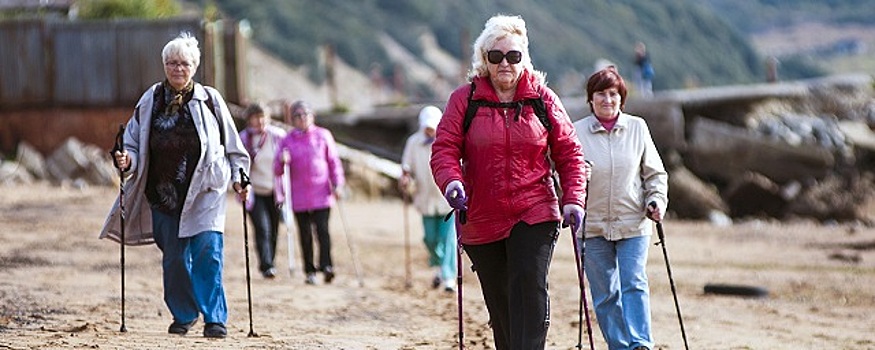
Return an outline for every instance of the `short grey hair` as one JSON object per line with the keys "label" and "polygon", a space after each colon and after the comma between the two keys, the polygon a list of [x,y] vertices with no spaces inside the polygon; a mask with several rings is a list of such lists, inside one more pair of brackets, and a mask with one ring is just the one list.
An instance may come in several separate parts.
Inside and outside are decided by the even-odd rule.
{"label": "short grey hair", "polygon": [[310,104],[305,101],[301,100],[297,100],[288,105],[288,110],[291,116],[295,111],[300,110],[305,113],[310,114],[314,114],[314,111],[310,105]]}
{"label": "short grey hair", "polygon": [[166,63],[170,57],[180,57],[192,63],[195,69],[199,66],[201,53],[198,47],[198,40],[189,32],[181,32],[178,36],[167,43],[162,50],[162,63]]}
{"label": "short grey hair", "polygon": [[469,78],[488,76],[487,59],[486,60],[487,52],[497,41],[510,36],[517,36],[522,47],[522,60],[519,64],[525,69],[543,81],[544,77],[544,73],[534,70],[529,52],[529,41],[527,35],[527,30],[525,21],[519,16],[503,15],[499,14],[492,17],[485,23],[483,30],[473,44],[472,57],[472,68],[469,74]]}

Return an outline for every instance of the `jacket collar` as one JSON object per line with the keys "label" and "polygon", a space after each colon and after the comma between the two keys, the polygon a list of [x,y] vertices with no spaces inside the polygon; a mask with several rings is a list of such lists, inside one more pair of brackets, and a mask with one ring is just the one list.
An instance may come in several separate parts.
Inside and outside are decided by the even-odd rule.
{"label": "jacket collar", "polygon": [[[601,123],[595,115],[591,115],[591,121],[589,124],[589,130],[591,133],[606,132],[608,131],[603,127]],[[615,124],[613,129],[620,129],[620,130],[628,128],[629,123],[629,119],[628,115],[621,111]]]}
{"label": "jacket collar", "polygon": [[208,95],[204,86],[196,82],[194,82],[194,88],[192,98],[194,100],[203,101],[207,99]]}

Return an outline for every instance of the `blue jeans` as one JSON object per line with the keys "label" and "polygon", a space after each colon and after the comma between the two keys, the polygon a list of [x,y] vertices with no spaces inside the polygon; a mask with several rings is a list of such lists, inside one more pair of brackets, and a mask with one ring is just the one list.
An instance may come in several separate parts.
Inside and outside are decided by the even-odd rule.
{"label": "blue jeans", "polygon": [[422,218],[424,229],[424,242],[429,254],[429,266],[439,266],[441,270],[441,278],[446,281],[455,279],[457,276],[457,241],[454,217],[447,221],[443,221],[443,215],[435,216],[423,216]]}
{"label": "blue jeans", "polygon": [[590,289],[598,323],[610,350],[619,350],[632,349],[638,346],[645,346],[652,349],[654,344],[652,338],[648,279],[646,273],[646,265],[650,240],[650,236],[642,236],[614,241],[609,241],[602,236],[585,239],[585,246],[581,245],[584,258],[585,273],[590,285]]}
{"label": "blue jeans", "polygon": [[173,317],[175,322],[188,323],[198,318],[198,314],[202,312],[205,323],[226,323],[228,317],[226,300],[222,282],[223,256],[223,236],[221,232],[213,231],[206,231],[189,238],[178,238],[179,218],[153,209],[152,213],[154,237],[157,246],[163,253],[162,261],[163,273],[164,300]]}

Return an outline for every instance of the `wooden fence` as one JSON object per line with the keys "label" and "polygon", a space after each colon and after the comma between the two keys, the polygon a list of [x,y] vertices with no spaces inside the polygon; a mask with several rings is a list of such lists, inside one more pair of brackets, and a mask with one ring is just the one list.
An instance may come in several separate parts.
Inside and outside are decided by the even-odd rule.
{"label": "wooden fence", "polygon": [[184,31],[194,34],[199,40],[202,53],[201,65],[194,79],[219,88],[230,102],[245,100],[245,89],[241,88],[244,79],[238,77],[238,54],[242,39],[236,30],[236,25],[202,25],[200,18],[186,18],[166,20],[71,21],[47,20],[0,21],[0,109],[10,109],[131,106],[148,86],[164,77],[160,51],[167,42]]}
{"label": "wooden fence", "polygon": [[109,146],[118,125],[129,118],[136,102],[149,85],[164,79],[161,51],[167,42],[186,30],[198,38],[202,54],[196,80],[219,89],[227,102],[237,104],[246,101],[244,39],[234,22],[217,22],[203,25],[199,18],[165,20],[67,21],[47,19],[14,21],[0,21],[0,156],[12,154],[20,142],[27,142],[46,155],[70,136],[84,142]]}

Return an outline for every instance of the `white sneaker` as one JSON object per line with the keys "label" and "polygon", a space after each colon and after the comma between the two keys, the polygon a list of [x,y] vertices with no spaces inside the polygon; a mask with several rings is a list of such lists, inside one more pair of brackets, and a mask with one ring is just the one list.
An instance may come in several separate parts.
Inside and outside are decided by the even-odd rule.
{"label": "white sneaker", "polygon": [[447,292],[455,292],[456,290],[457,285],[454,279],[449,279],[444,282],[444,290]]}

